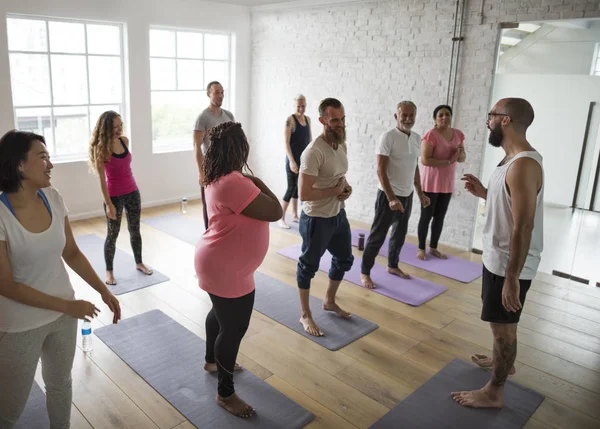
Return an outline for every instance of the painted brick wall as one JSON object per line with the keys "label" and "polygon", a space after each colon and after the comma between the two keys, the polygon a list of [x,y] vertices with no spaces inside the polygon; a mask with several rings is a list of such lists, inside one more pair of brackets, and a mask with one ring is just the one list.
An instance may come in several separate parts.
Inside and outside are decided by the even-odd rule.
{"label": "painted brick wall", "polygon": [[[431,115],[434,106],[446,102],[451,56],[451,40],[454,24],[455,2],[450,0],[397,0],[253,12],[252,18],[251,157],[251,167],[279,195],[283,195],[285,184],[283,131],[286,117],[292,113],[294,94],[303,93],[307,98],[307,113],[313,121],[313,136],[323,131],[316,117],[319,100],[330,96],[339,98],[345,106],[349,157],[348,181],[354,188],[353,196],[346,202],[349,218],[372,222],[377,185],[375,145],[380,134],[394,125],[394,107],[402,99],[411,99],[418,105],[417,120],[414,131],[422,135],[434,124]],[[465,11],[464,30],[465,40],[461,46],[453,125],[465,132],[467,160],[457,168],[457,187],[446,220],[441,242],[465,249],[470,248],[478,201],[464,190],[460,178],[463,172],[480,173],[483,151],[487,136],[485,122],[490,100],[498,24],[502,22],[600,17],[600,1],[583,0],[486,0],[482,20],[479,14],[481,2],[470,0]],[[416,235],[420,207],[416,199],[408,234]]]}

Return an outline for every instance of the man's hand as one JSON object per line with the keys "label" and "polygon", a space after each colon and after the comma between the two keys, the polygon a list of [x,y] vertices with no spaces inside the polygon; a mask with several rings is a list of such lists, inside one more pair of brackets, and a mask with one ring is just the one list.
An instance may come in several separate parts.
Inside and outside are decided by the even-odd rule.
{"label": "man's hand", "polygon": [[423,193],[419,194],[419,196],[422,207],[424,208],[428,207],[431,203],[430,198]]}
{"label": "man's hand", "polygon": [[399,211],[403,213],[404,211],[404,207],[401,202],[397,199],[392,199],[394,200],[389,201],[389,206],[392,211]]}
{"label": "man's hand", "polygon": [[339,196],[338,194],[338,198],[340,201],[344,201],[349,198],[352,193],[352,187],[348,184],[346,182],[346,186],[345,186],[343,191]]}
{"label": "man's hand", "polygon": [[487,191],[478,178],[470,174],[465,174],[461,180],[465,181],[465,189],[474,195],[480,198],[486,199],[487,195]]}
{"label": "man's hand", "polygon": [[520,300],[520,284],[518,279],[512,279],[506,278],[504,282],[502,293],[502,302],[503,306],[507,311],[511,312],[515,312],[519,311],[522,307]]}

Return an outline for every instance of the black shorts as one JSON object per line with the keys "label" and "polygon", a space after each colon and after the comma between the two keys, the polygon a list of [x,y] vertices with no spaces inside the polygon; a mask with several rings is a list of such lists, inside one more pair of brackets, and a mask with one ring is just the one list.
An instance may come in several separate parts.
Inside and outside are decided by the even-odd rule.
{"label": "black shorts", "polygon": [[[482,291],[481,299],[483,304],[481,318],[484,321],[495,323],[519,323],[522,308],[517,313],[507,311],[502,304],[502,292],[505,278],[489,272],[485,266],[483,266]],[[520,298],[521,306],[524,307],[526,295],[531,285],[532,280],[520,280]]]}

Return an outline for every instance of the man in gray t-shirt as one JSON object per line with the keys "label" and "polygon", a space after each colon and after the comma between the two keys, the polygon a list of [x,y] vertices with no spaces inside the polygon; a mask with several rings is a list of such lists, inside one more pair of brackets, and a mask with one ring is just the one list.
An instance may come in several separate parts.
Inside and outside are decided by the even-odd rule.
{"label": "man in gray t-shirt", "polygon": [[213,127],[225,122],[235,121],[233,114],[226,110],[221,108],[224,96],[224,90],[221,84],[214,80],[207,85],[207,95],[210,100],[210,104],[197,118],[194,128],[193,137],[195,153],[199,174],[199,181],[201,188],[205,225],[208,228],[208,219],[205,202],[202,172],[201,168],[208,145],[208,130]]}

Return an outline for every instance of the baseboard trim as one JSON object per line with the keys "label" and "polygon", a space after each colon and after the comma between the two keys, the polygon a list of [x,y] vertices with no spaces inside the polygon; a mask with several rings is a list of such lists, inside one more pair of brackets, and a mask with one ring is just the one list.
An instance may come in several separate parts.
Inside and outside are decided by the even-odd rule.
{"label": "baseboard trim", "polygon": [[552,270],[552,275],[574,281],[580,283],[584,284],[589,285],[590,281],[587,279],[567,274],[557,270]]}
{"label": "baseboard trim", "polygon": [[475,248],[473,248],[472,247],[471,252],[475,254],[482,255],[483,253],[483,251],[479,249]]}

